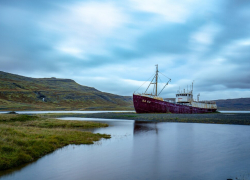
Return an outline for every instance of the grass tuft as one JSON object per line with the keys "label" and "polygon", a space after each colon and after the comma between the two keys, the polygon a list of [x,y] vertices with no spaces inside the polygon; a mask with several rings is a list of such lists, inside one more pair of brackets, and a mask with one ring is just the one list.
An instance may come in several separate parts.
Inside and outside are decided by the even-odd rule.
{"label": "grass tuft", "polygon": [[105,124],[93,122],[77,121],[68,121],[53,119],[46,119],[27,115],[1,114],[0,117],[0,170],[8,169],[26,163],[31,162],[42,156],[47,154],[57,149],[70,144],[93,144],[94,141],[98,141],[102,138],[110,138],[110,135],[102,134],[94,134],[90,132],[79,131],[78,127],[80,128],[105,127],[109,125]]}

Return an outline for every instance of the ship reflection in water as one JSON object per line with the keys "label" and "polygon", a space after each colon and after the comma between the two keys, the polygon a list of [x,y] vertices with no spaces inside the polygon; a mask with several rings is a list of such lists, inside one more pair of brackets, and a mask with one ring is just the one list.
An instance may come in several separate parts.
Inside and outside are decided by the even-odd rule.
{"label": "ship reflection in water", "polygon": [[157,135],[158,133],[157,122],[153,123],[139,122],[135,122],[134,125],[134,133],[135,135],[141,133],[143,133],[151,131],[156,133]]}
{"label": "ship reflection in water", "polygon": [[[79,179],[106,179],[110,180],[115,179],[137,179],[141,180],[148,179],[181,179],[190,180],[211,179],[215,180],[224,179],[232,179],[244,175],[248,175],[250,171],[250,141],[250,126],[234,125],[201,124],[189,123],[167,123],[163,122],[155,123],[138,122],[131,120],[112,120],[90,119],[94,121],[107,122],[110,126],[106,128],[102,128],[91,130],[95,133],[104,133],[113,135],[111,139],[104,139],[92,145],[70,145],[41,158],[37,161],[28,165],[20,170],[8,175],[2,175],[1,180],[19,179],[20,180],[32,179],[41,180],[45,179],[62,180],[70,179],[74,180]],[[84,118],[62,118],[69,120],[91,120]]]}

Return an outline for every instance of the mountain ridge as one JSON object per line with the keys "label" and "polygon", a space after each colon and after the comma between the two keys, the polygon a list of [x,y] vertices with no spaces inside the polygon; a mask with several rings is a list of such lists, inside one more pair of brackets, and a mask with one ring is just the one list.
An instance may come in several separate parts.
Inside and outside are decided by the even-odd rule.
{"label": "mountain ridge", "polygon": [[0,110],[96,110],[123,109],[133,110],[131,97],[127,96],[121,96],[113,94],[100,91],[92,87],[84,86],[77,83],[73,80],[69,79],[64,79],[52,77],[53,78],[35,78],[27,77],[5,72],[0,71]]}
{"label": "mountain ridge", "polygon": [[250,111],[250,98],[236,98],[234,99],[223,99],[215,100],[216,104],[217,104],[218,110],[229,110],[242,111],[246,110]]}

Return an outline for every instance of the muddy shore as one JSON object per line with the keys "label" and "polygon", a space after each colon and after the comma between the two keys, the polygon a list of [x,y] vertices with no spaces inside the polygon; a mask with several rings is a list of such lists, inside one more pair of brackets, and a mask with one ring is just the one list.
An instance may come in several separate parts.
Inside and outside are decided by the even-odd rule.
{"label": "muddy shore", "polygon": [[155,122],[176,122],[197,123],[203,123],[224,124],[231,124],[246,125],[250,125],[250,113],[222,113],[200,114],[164,114],[166,113],[158,114],[138,114],[131,112],[124,112],[116,113],[118,112],[114,112],[110,113],[104,113],[82,114],[46,114],[46,116],[53,117],[75,117],[94,118],[115,119],[123,119],[140,121]]}

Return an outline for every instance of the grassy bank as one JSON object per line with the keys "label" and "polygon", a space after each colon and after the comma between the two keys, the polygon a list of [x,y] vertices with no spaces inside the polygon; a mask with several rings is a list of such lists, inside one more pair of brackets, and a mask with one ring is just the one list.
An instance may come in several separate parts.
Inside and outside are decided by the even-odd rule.
{"label": "grassy bank", "polygon": [[52,119],[47,119],[36,116],[7,114],[0,114],[0,170],[8,169],[25,163],[31,162],[42,156],[51,152],[66,145],[71,144],[93,144],[94,141],[98,141],[102,138],[110,138],[110,135],[102,134],[94,134],[90,132],[84,132],[79,130],[83,128],[100,127],[105,127],[109,125],[105,124],[92,122],[78,121],[64,121]]}
{"label": "grassy bank", "polygon": [[82,114],[47,114],[42,116],[51,117],[60,117],[64,116],[91,118],[95,118],[116,119],[124,119],[140,121],[155,122],[175,122],[196,123],[202,123],[223,124],[231,124],[246,125],[250,125],[250,114],[248,113],[221,113],[199,114],[170,114],[162,113],[158,114],[156,113],[148,114],[144,114],[128,113],[122,112],[124,113],[104,113]]}

